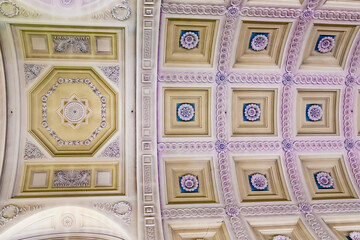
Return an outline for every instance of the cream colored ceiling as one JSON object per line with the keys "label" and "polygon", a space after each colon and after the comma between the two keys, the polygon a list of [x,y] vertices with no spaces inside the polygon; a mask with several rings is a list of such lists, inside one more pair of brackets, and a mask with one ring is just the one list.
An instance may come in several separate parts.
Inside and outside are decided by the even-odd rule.
{"label": "cream colored ceiling", "polygon": [[0,1],[0,103],[0,168],[0,239],[138,239],[195,240],[256,239],[267,240],[354,239],[360,231],[359,203],[359,73],[358,66],[360,49],[359,26],[360,6],[358,1],[314,0],[299,1],[231,0],[142,1],[52,0]]}

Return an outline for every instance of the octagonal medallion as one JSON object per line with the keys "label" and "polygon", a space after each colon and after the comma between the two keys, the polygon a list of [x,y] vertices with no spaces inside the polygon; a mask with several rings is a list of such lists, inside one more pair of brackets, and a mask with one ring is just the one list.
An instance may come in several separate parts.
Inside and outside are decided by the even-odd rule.
{"label": "octagonal medallion", "polygon": [[76,156],[92,156],[117,130],[117,103],[118,99],[116,91],[91,67],[53,67],[38,83],[33,86],[28,95],[29,101],[28,107],[29,119],[29,132],[48,150],[50,154],[57,157]]}

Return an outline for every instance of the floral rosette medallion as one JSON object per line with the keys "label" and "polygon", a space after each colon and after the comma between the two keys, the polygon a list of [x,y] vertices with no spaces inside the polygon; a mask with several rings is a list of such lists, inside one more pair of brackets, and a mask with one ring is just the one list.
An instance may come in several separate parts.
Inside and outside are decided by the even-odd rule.
{"label": "floral rosette medallion", "polygon": [[332,176],[331,177],[330,173],[324,172],[320,172],[316,174],[316,180],[317,184],[321,186],[321,188],[332,188],[334,184],[334,182]]}
{"label": "floral rosette medallion", "polygon": [[244,112],[245,120],[250,121],[256,121],[260,119],[261,111],[259,105],[251,103],[252,104],[248,104],[244,109]]}
{"label": "floral rosette medallion", "polygon": [[360,232],[352,232],[349,234],[349,238],[352,240],[360,240]]}
{"label": "floral rosette medallion", "polygon": [[310,106],[309,107],[307,111],[307,116],[310,120],[311,121],[320,121],[323,115],[323,111],[320,105],[314,104]]}
{"label": "floral rosette medallion", "polygon": [[199,42],[199,38],[197,34],[189,31],[190,32],[186,32],[181,36],[180,41],[181,47],[191,50],[190,49],[196,48]]}
{"label": "floral rosette medallion", "polygon": [[331,51],[334,47],[335,45],[335,41],[333,37],[323,37],[318,43],[317,48],[320,53],[327,53]]}
{"label": "floral rosette medallion", "polygon": [[268,38],[267,36],[262,34],[257,34],[251,41],[251,49],[255,51],[261,51],[265,50],[268,45]]}
{"label": "floral rosette medallion", "polygon": [[257,190],[265,190],[268,186],[268,181],[264,174],[257,173],[252,175],[251,176],[250,180],[252,187],[253,187]]}
{"label": "floral rosette medallion", "polygon": [[291,240],[291,238],[286,236],[280,235],[276,236],[271,240]]}
{"label": "floral rosette medallion", "polygon": [[190,121],[194,119],[195,111],[194,106],[191,104],[187,103],[183,103],[178,105],[177,114],[178,118],[182,121]]}
{"label": "floral rosette medallion", "polygon": [[197,176],[191,174],[187,174],[181,177],[180,178],[180,183],[181,187],[184,192],[197,192],[198,190],[199,185],[199,181],[197,177]]}

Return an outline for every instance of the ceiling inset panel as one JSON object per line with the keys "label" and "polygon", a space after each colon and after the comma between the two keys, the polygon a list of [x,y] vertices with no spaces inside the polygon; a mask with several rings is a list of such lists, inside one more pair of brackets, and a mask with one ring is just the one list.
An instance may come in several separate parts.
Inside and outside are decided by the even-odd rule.
{"label": "ceiling inset panel", "polygon": [[92,68],[72,67],[54,67],[29,91],[29,120],[30,132],[53,156],[90,156],[94,154],[104,142],[116,132],[117,128],[117,94],[113,88],[98,74]]}

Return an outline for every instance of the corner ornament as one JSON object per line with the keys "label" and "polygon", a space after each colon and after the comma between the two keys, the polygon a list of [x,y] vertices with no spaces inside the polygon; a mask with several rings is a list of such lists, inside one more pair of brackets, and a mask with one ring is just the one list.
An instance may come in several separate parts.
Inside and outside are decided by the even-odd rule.
{"label": "corner ornament", "polygon": [[[4,1],[0,1],[0,13],[5,16],[9,18],[11,18],[19,15],[20,11],[19,7],[15,4],[17,3],[7,0],[2,0]],[[12,10],[8,10],[9,8],[13,9]],[[7,5],[8,7],[6,7]],[[5,9],[4,8],[5,6]]]}
{"label": "corner ornament", "polygon": [[122,21],[129,19],[131,14],[131,9],[126,1],[121,2],[123,3],[117,4],[112,8],[111,13],[112,17],[117,20]]}

